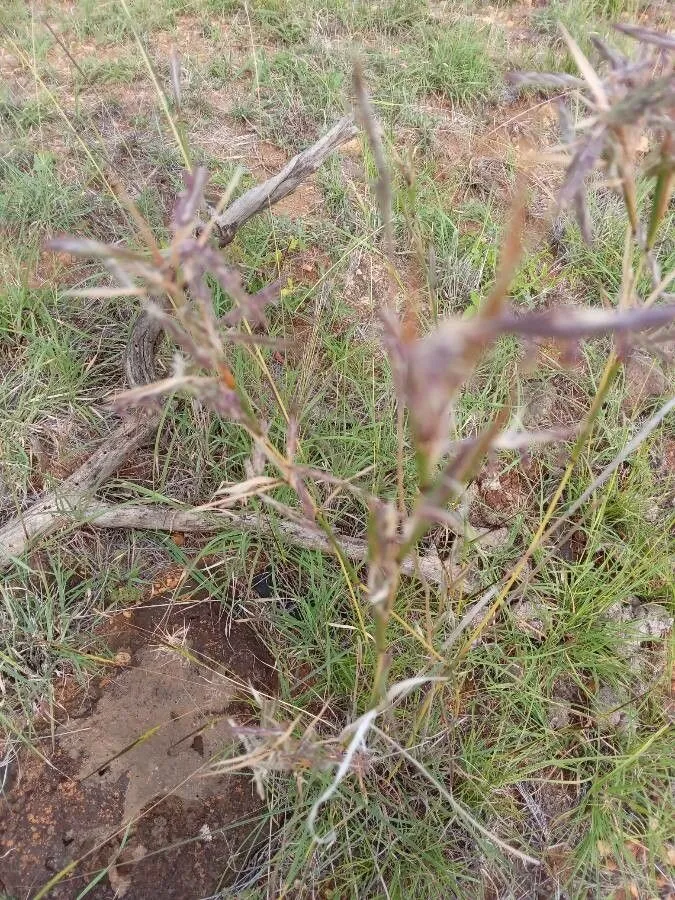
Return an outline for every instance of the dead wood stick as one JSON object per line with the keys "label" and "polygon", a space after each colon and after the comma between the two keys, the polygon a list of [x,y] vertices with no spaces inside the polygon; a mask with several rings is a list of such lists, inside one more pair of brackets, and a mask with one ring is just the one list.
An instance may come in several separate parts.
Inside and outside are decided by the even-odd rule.
{"label": "dead wood stick", "polygon": [[99,486],[113,475],[134,451],[150,440],[157,427],[160,414],[156,411],[143,411],[125,421],[112,432],[98,449],[71,475],[54,490],[46,494],[26,510],[0,528],[0,570],[8,567],[14,558],[20,555],[33,540],[40,536],[48,535],[73,518],[76,511],[87,504]]}
{"label": "dead wood stick", "polygon": [[[233,241],[237,231],[246,221],[267,209],[296,190],[299,185],[317,170],[331,153],[359,132],[352,115],[342,118],[322,137],[314,144],[292,158],[280,172],[258,185],[248,190],[216,219],[216,229],[220,247],[225,247]],[[137,386],[154,380],[154,356],[162,331],[160,324],[144,311],[139,314],[133,328],[129,343],[126,366],[127,375],[130,386]]]}
{"label": "dead wood stick", "polygon": [[225,246],[232,241],[237,230],[253,216],[265,210],[294,191],[305,180],[318,169],[325,160],[333,151],[356,135],[358,130],[353,118],[350,114],[344,117],[313,145],[292,158],[284,168],[276,175],[246,192],[216,219],[220,246]]}
{"label": "dead wood stick", "polygon": [[[90,502],[95,490],[117,470],[135,450],[151,439],[159,422],[160,412],[144,412],[124,422],[110,434],[101,447],[79,468],[55,490],[45,494],[24,511],[0,528],[0,570],[8,568],[14,559],[22,554],[31,542],[56,530]],[[330,153],[358,133],[351,115],[342,119],[313,145],[293,158],[278,174],[248,191],[220,216],[217,223],[222,247],[231,242],[238,228],[249,219],[294,191],[300,183],[316,171]],[[130,386],[137,386],[155,380],[154,359],[162,328],[147,313],[141,313],[134,324],[126,352],[125,369]]]}
{"label": "dead wood stick", "polygon": [[[157,504],[131,504],[117,505],[104,502],[92,501],[74,510],[72,518],[79,517],[83,524],[104,528],[137,529],[186,533],[215,533],[227,527],[245,531],[275,534],[288,543],[307,549],[329,553],[333,552],[329,542],[323,532],[282,519],[273,525],[264,516],[253,514],[177,509]],[[412,576],[418,575],[431,583],[440,584],[451,579],[449,573],[437,553],[430,553],[419,557],[417,561],[408,558],[403,564],[403,573]],[[358,563],[364,562],[368,553],[367,541],[344,535],[337,535],[337,541],[343,553],[352,561]]]}

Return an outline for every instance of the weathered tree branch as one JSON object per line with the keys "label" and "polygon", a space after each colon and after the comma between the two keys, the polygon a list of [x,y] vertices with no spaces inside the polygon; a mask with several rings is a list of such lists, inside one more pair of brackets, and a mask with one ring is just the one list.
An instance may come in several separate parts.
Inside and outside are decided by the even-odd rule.
{"label": "weathered tree branch", "polygon": [[[237,231],[243,224],[256,215],[267,210],[273,205],[296,190],[299,185],[317,170],[331,153],[359,133],[353,118],[350,114],[344,117],[313,145],[292,158],[280,172],[246,192],[216,219],[216,228],[220,247],[224,247],[233,241]],[[154,363],[157,346],[162,334],[161,324],[145,312],[141,312],[134,325],[128,346],[125,368],[129,385],[133,387],[155,381]]]}
{"label": "weathered tree branch", "polygon": [[0,528],[0,569],[6,568],[37,538],[51,534],[61,526],[72,520],[73,514],[87,504],[99,486],[114,474],[133,452],[150,440],[156,429],[159,421],[159,411],[142,411],[124,422],[113,431],[99,448],[70,476],[54,490],[47,493],[26,510]]}
{"label": "weathered tree branch", "polygon": [[356,135],[358,130],[351,115],[344,117],[313,145],[297,155],[276,175],[249,190],[216,219],[220,247],[230,244],[239,228],[252,217],[266,209],[294,191],[305,180],[316,171],[333,151]]}
{"label": "weathered tree branch", "polygon": [[[278,535],[285,542],[307,549],[333,553],[331,546],[323,532],[285,520],[281,520],[273,524],[264,516],[253,514],[176,509],[158,504],[131,504],[117,505],[94,501],[74,510],[74,516],[80,517],[85,524],[102,528],[138,529],[184,533],[216,533],[227,527],[243,531]],[[418,575],[428,581],[439,585],[450,578],[450,573],[436,552],[422,556],[416,561],[409,559],[403,563],[403,573],[413,576]],[[368,549],[366,541],[344,535],[337,535],[337,541],[342,552],[355,563],[363,563],[367,557]]]}
{"label": "weathered tree branch", "polygon": [[[83,513],[91,502],[96,489],[116,471],[134,451],[151,439],[158,425],[160,413],[156,411],[143,411],[134,418],[126,420],[107,437],[101,447],[80,467],[56,489],[46,493],[26,510],[0,528],[0,570],[5,569],[39,537],[48,535]],[[316,171],[330,153],[358,133],[351,115],[342,119],[325,135],[313,145],[293,158],[278,174],[248,191],[220,216],[217,222],[221,246],[231,243],[240,225],[294,191],[300,183]],[[142,312],[133,326],[125,357],[125,371],[130,387],[139,386],[155,380],[155,354],[162,332],[159,321]]]}

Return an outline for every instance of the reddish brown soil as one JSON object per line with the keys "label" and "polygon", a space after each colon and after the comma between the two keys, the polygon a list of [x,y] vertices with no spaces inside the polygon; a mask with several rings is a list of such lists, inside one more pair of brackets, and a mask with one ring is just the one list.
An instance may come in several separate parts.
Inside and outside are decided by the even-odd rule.
{"label": "reddish brown soil", "polygon": [[[229,620],[221,604],[193,599],[189,602],[177,601],[170,607],[155,600],[116,616],[106,629],[105,641],[122,665],[92,684],[87,691],[59,691],[60,698],[70,695],[59,718],[53,747],[47,730],[37,744],[46,760],[27,753],[22,756],[4,795],[0,796],[0,890],[12,896],[31,897],[68,864],[77,863],[46,895],[59,900],[74,898],[106,867],[111,867],[86,896],[106,900],[121,896],[134,900],[158,897],[180,900],[208,896],[232,881],[245,859],[262,806],[248,773],[190,778],[149,798],[156,782],[165,786],[174,773],[199,772],[218,747],[218,724],[193,738],[194,724],[215,711],[243,722],[251,718],[250,710],[237,700],[236,684],[251,684],[264,693],[274,693],[275,677],[269,653],[250,626]],[[138,747],[130,748],[129,743],[156,724],[157,709],[164,711],[168,724]],[[95,767],[119,743],[121,747],[98,771],[87,771],[93,759]],[[206,708],[199,696],[225,704],[219,709]],[[167,752],[167,730],[181,737]],[[134,798],[144,805],[137,815],[128,814]],[[173,652],[170,635],[183,635]],[[125,827],[130,818],[132,823],[125,838]],[[147,729],[142,721],[147,708]],[[184,740],[181,727],[192,740]]]}
{"label": "reddish brown soil", "polygon": [[499,525],[525,509],[531,492],[531,488],[520,470],[516,468],[507,469],[499,460],[493,460],[486,465],[478,479],[478,493],[482,503],[481,511],[482,517],[487,525]]}

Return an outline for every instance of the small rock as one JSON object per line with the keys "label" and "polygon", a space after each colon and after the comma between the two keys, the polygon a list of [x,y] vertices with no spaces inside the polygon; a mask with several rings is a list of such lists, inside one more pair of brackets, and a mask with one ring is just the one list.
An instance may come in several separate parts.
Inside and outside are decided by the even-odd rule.
{"label": "small rock", "polygon": [[621,730],[625,729],[628,722],[628,714],[624,708],[619,708],[626,702],[626,698],[621,696],[615,689],[608,685],[604,685],[598,691],[595,698],[595,703],[598,720],[598,724],[603,728],[615,728]]}
{"label": "small rock", "polygon": [[637,607],[635,614],[635,618],[638,625],[638,630],[641,640],[649,640],[655,638],[661,638],[671,629],[673,622],[673,618],[665,607],[656,603],[648,603]]}
{"label": "small rock", "polygon": [[633,610],[630,602],[619,601],[615,602],[604,611],[603,618],[610,622],[619,623],[630,621],[633,619]]}
{"label": "small rock", "polygon": [[552,702],[569,701],[575,701],[578,697],[579,688],[573,678],[567,674],[557,675],[553,682],[551,692]]}
{"label": "small rock", "polygon": [[254,574],[251,581],[251,589],[261,598],[270,598],[274,596],[275,591],[274,574],[271,569],[266,569]]}
{"label": "small rock", "polygon": [[553,730],[558,730],[569,726],[571,718],[572,706],[570,700],[555,700],[550,703],[548,718],[548,726]]}
{"label": "small rock", "polygon": [[478,495],[481,502],[476,511],[477,516],[484,526],[501,527],[517,513],[523,510],[527,503],[529,489],[525,480],[519,471],[514,468],[505,469],[502,463],[496,460],[488,463],[478,479]]}
{"label": "small rock", "polygon": [[645,520],[651,524],[655,524],[661,519],[663,512],[660,506],[656,503],[652,503],[644,512],[644,516]]}
{"label": "small rock", "polygon": [[482,549],[491,550],[502,549],[509,543],[509,530],[507,526],[486,531],[479,535],[476,542]]}
{"label": "small rock", "polygon": [[513,661],[506,666],[505,673],[516,681],[520,682],[524,674],[524,667],[519,662]]}
{"label": "small rock", "polygon": [[634,637],[634,629],[631,629],[630,635],[616,643],[615,651],[618,657],[627,662],[632,671],[637,675],[642,670],[641,662],[640,639]]}
{"label": "small rock", "polygon": [[534,601],[521,601],[513,610],[517,626],[522,630],[530,632],[535,632],[540,637],[545,635],[551,624],[551,612],[544,604]]}

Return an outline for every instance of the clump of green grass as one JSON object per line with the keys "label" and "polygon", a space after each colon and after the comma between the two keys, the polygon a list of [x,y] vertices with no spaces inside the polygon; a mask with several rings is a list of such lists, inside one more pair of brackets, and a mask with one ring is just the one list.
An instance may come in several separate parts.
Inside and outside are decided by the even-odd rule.
{"label": "clump of green grass", "polygon": [[121,3],[100,3],[95,0],[82,0],[77,9],[77,15],[73,18],[71,28],[81,37],[106,38],[116,42],[123,42],[132,38],[134,26],[148,36],[152,31],[166,29],[175,24],[176,15],[186,12],[184,0],[163,0],[161,5],[148,0],[138,0],[128,3],[127,8]]}
{"label": "clump of green grass", "polygon": [[32,97],[20,100],[14,98],[8,91],[0,100],[0,123],[4,123],[11,128],[17,139],[17,144],[20,139],[20,135],[24,136],[27,131],[32,128],[53,120],[55,116],[55,112],[47,97]]}
{"label": "clump of green grass", "polygon": [[95,84],[125,84],[133,82],[143,71],[143,62],[137,58],[131,57],[120,57],[114,60],[100,60],[93,55],[79,60],[80,77],[83,83],[88,85]]}
{"label": "clump of green grass", "polygon": [[56,157],[48,152],[37,152],[30,166],[19,166],[9,158],[0,162],[0,217],[6,225],[18,229],[23,235],[28,230],[43,236],[45,231],[65,231],[73,228],[94,206],[94,202],[86,193],[83,187],[70,184],[59,175],[56,164]]}
{"label": "clump of green grass", "polygon": [[233,74],[233,68],[229,60],[224,56],[218,56],[210,61],[207,70],[207,74],[216,86],[223,87],[229,83]]}
{"label": "clump of green grass", "polygon": [[429,8],[426,0],[391,0],[391,2],[371,3],[362,3],[356,6],[353,15],[357,24],[367,30],[373,30],[385,35],[396,35],[405,36],[417,26],[425,22],[428,17]]}
{"label": "clump of green grass", "polygon": [[417,32],[422,46],[410,46],[404,57],[407,67],[405,73],[406,79],[418,85],[418,90],[438,94],[458,103],[474,103],[487,100],[492,94],[497,84],[498,68],[491,58],[490,45],[483,32],[461,20],[446,30],[441,31],[431,26]]}
{"label": "clump of green grass", "polygon": [[44,715],[49,715],[52,696],[45,696],[44,687],[56,677],[67,673],[79,677],[93,669],[93,662],[86,659],[86,631],[95,621],[94,605],[105,591],[108,573],[85,572],[70,559],[61,559],[57,549],[54,556],[46,552],[40,571],[25,570],[12,584],[0,583],[0,614],[1,630],[0,654],[3,660],[3,679],[12,684],[14,694],[24,709],[22,726],[32,730],[35,713],[39,710]]}
{"label": "clump of green grass", "polygon": [[[621,198],[615,193],[602,189],[588,193],[594,232],[593,245],[589,247],[582,236],[576,222],[566,221],[561,247],[567,266],[568,275],[587,290],[591,299],[601,301],[607,293],[614,294],[618,291],[621,280],[621,262],[624,252],[621,229],[624,213]],[[670,270],[675,264],[675,242],[674,231],[675,213],[667,210],[658,235],[659,256],[663,260],[664,270]],[[638,201],[642,210],[649,202],[651,184],[644,182],[639,185]],[[646,289],[649,283],[649,275],[643,272],[640,281],[642,290]]]}
{"label": "clump of green grass", "polygon": [[344,106],[344,64],[331,54],[325,53],[300,54],[288,51],[279,51],[263,66],[250,66],[251,73],[258,82],[254,87],[259,89],[260,105],[257,104],[256,90],[250,100],[249,114],[260,120],[267,131],[279,143],[295,147],[307,141],[310,136],[342,113]]}
{"label": "clump of green grass", "polygon": [[242,5],[241,0],[201,0],[204,11],[210,13],[217,15],[227,15],[241,9]]}
{"label": "clump of green grass", "polygon": [[376,103],[378,112],[385,121],[394,125],[406,124],[419,120],[422,115],[419,106],[429,101],[429,95],[435,95],[451,104],[459,104],[471,109],[479,102],[492,98],[498,83],[499,66],[495,63],[497,39],[485,29],[474,29],[461,22],[444,32],[431,25],[422,24],[407,33],[396,52],[377,47],[368,49],[364,55],[366,65],[376,91]]}
{"label": "clump of green grass", "polygon": [[310,35],[310,23],[303,15],[298,5],[291,0],[258,0],[252,8],[254,20],[260,29],[262,35],[285,45],[297,45],[307,41]]}
{"label": "clump of green grass", "polygon": [[19,0],[9,0],[4,4],[0,10],[0,25],[14,29],[23,26],[28,18],[30,12],[26,5]]}
{"label": "clump of green grass", "polygon": [[[404,39],[396,53],[378,47],[366,49],[364,56],[369,72],[373,72],[378,107],[385,120],[395,123],[414,115],[415,104],[428,94],[437,94],[450,102],[470,105],[492,98],[500,71],[493,59],[498,41],[484,29],[479,31],[461,22],[445,33],[417,19],[410,30],[401,27]],[[345,56],[322,48],[309,53],[295,47],[277,53],[271,59],[261,54],[246,64],[245,70],[251,81],[249,97],[239,114],[246,119],[260,122],[273,140],[295,147],[344,111],[346,63]]]}
{"label": "clump of green grass", "polygon": [[[559,878],[580,892],[598,887],[606,844],[624,874],[642,884],[647,875],[637,862],[628,838],[647,848],[651,858],[664,860],[665,846],[662,822],[660,793],[667,786],[668,739],[657,684],[645,698],[643,680],[625,651],[629,631],[611,618],[610,605],[627,603],[636,592],[654,596],[652,584],[664,577],[668,554],[665,533],[650,547],[648,522],[642,521],[640,538],[633,532],[630,543],[604,530],[601,515],[586,533],[585,555],[575,563],[550,565],[538,575],[527,594],[535,612],[524,618],[515,607],[500,625],[498,636],[473,649],[462,668],[469,678],[458,696],[450,689],[437,695],[438,705],[428,711],[414,745],[427,748],[426,767],[443,784],[452,783],[455,796],[507,841],[557,846],[565,862],[558,875],[511,867],[485,843],[479,853],[465,845],[448,810],[405,761],[394,778],[380,782],[377,768],[368,776],[368,794],[340,789],[322,821],[322,831],[338,827],[339,841],[328,850],[312,849],[304,824],[308,809],[327,781],[319,779],[299,794],[279,783],[276,788],[291,808],[285,824],[283,850],[272,859],[271,870],[287,884],[300,877],[306,886],[328,879],[337,896],[399,889],[402,896],[438,897],[438,890],[462,896],[478,895],[482,881],[479,861],[504,889],[520,882],[526,894],[539,882],[551,891]],[[274,567],[300,573],[303,589],[289,588],[298,605],[274,616],[281,672],[303,672],[302,678],[282,682],[285,698],[303,708],[316,697],[332,698],[331,709],[363,709],[364,674],[373,663],[370,649],[335,625],[345,607],[334,566],[313,554],[291,552]],[[624,730],[608,729],[608,711],[596,709],[594,699],[598,684],[613,685],[623,699],[638,698]],[[415,672],[419,661],[402,633],[397,635],[394,667],[399,678]],[[423,616],[424,599],[413,593],[401,595],[399,611]],[[396,717],[397,726],[421,708],[416,705]],[[615,486],[600,501],[607,502],[617,495]],[[594,561],[600,551],[605,559],[600,566]],[[277,589],[282,597],[288,593],[282,582]]]}
{"label": "clump of green grass", "polygon": [[[24,277],[6,270],[0,297],[0,334],[3,346],[2,364],[4,373],[0,394],[4,412],[0,433],[3,450],[2,464],[5,478],[13,488],[12,508],[39,489],[39,480],[31,487],[34,472],[31,462],[31,433],[40,433],[43,423],[60,422],[55,435],[61,441],[60,429],[66,424],[75,433],[96,433],[100,424],[91,407],[91,400],[118,382],[120,373],[116,356],[124,345],[124,334],[110,322],[123,318],[112,302],[100,305],[95,316],[80,302],[61,297],[55,288],[29,287]],[[103,339],[111,352],[93,370],[91,364]]]}
{"label": "clump of green grass", "polygon": [[591,52],[590,34],[597,33],[615,43],[618,42],[622,50],[630,51],[630,46],[610,28],[612,23],[626,16],[632,19],[636,16],[641,0],[597,0],[587,3],[582,0],[572,0],[568,2],[555,0],[536,12],[533,17],[534,25],[543,35],[547,36],[556,60],[555,66],[570,73],[576,73],[575,61],[568,51],[558,26],[562,24],[588,56]]}
{"label": "clump of green grass", "polygon": [[310,13],[307,17],[319,32],[334,32],[348,38],[361,35],[404,36],[414,28],[428,19],[429,9],[427,0],[388,0],[388,2],[370,2],[370,0],[355,0],[347,4],[337,0],[310,0],[305,9]]}

